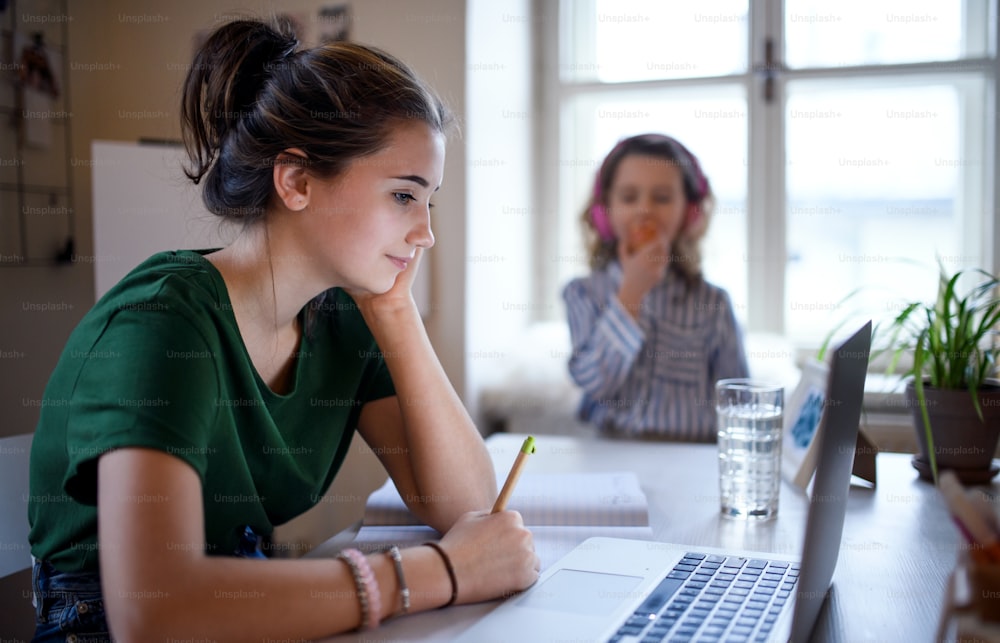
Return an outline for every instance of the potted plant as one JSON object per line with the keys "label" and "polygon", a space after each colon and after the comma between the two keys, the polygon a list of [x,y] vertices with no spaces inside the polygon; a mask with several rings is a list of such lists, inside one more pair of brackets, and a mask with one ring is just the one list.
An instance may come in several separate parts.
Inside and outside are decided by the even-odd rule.
{"label": "potted plant", "polygon": [[[889,324],[887,346],[878,350],[892,353],[887,373],[894,373],[904,356],[913,359],[900,373],[911,378],[906,387],[906,400],[913,413],[920,451],[913,461],[921,476],[936,482],[939,469],[952,469],[966,484],[987,483],[999,470],[991,464],[1000,436],[1000,381],[996,380],[999,354],[1000,298],[997,293],[999,278],[981,270],[959,270],[949,275],[942,263],[939,272],[937,297],[933,304],[914,302],[906,304]],[[959,288],[971,278],[977,281],[967,288]]]}

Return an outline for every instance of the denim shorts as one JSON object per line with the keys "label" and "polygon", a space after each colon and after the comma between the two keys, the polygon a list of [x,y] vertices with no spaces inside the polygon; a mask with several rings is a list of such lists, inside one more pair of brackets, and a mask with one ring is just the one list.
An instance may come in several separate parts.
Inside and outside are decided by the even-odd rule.
{"label": "denim shorts", "polygon": [[79,572],[67,573],[58,571],[47,561],[34,561],[32,582],[36,615],[36,629],[33,643],[52,642],[93,643],[110,641],[98,573]]}
{"label": "denim shorts", "polygon": [[[36,560],[33,566],[32,582],[36,617],[36,631],[32,643],[66,642],[73,643],[98,643],[111,641],[102,594],[99,574],[95,572],[81,572],[67,573],[59,571],[46,561]],[[249,526],[245,526],[236,550],[231,554],[237,557],[252,558],[267,558],[263,552],[268,539],[257,534]]]}

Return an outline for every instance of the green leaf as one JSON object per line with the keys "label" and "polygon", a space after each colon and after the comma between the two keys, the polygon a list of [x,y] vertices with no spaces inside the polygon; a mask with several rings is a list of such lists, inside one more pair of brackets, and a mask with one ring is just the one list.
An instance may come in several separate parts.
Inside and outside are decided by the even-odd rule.
{"label": "green leaf", "polygon": [[[927,408],[926,397],[922,378],[918,376],[914,381],[914,388],[917,398],[923,422],[929,462],[932,473],[933,481],[936,486],[938,479],[938,474],[933,436],[931,430],[931,423]],[[922,344],[918,344],[915,351],[914,358],[914,366],[918,371],[923,362],[924,356]]]}
{"label": "green leaf", "polygon": [[[936,482],[938,474],[930,418],[926,402],[926,386],[969,391],[978,416],[983,419],[978,393],[990,378],[997,377],[1000,358],[1000,278],[981,269],[957,270],[950,274],[939,257],[937,275],[937,290],[932,302],[909,302],[883,325],[877,322],[874,326],[872,360],[888,353],[890,358],[885,372],[891,376],[899,370],[904,356],[912,354],[912,363],[899,374],[912,379],[928,448],[929,463]],[[828,349],[831,332],[821,350],[823,355]],[[963,287],[969,279],[974,280],[970,287]]]}

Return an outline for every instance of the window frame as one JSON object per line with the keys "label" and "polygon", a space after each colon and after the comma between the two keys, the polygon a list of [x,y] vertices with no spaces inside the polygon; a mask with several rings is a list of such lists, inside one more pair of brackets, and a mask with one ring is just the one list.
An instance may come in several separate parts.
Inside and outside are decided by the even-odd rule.
{"label": "window frame", "polygon": [[[721,83],[743,83],[747,98],[747,138],[746,255],[768,259],[748,262],[746,331],[785,335],[785,299],[787,263],[785,117],[788,84],[803,80],[816,82],[883,77],[917,79],[921,77],[979,75],[983,78],[984,165],[982,172],[963,172],[962,194],[982,202],[965,202],[965,212],[982,211],[983,217],[964,216],[965,228],[962,232],[963,250],[981,257],[982,267],[1000,274],[1000,210],[997,206],[996,187],[1000,182],[1000,135],[996,115],[1000,82],[1000,61],[996,52],[1000,33],[996,3],[989,3],[990,28],[984,56],[951,61],[812,68],[787,68],[780,62],[784,57],[784,2],[749,2],[747,69],[744,73],[710,77],[609,83],[564,81],[560,73],[567,40],[561,12],[564,3],[536,0],[536,15],[546,16],[536,22],[538,123],[536,141],[537,177],[536,211],[535,258],[544,265],[536,266],[535,296],[540,302],[559,292],[557,271],[543,262],[558,259],[553,251],[558,248],[561,110],[568,98],[581,93],[612,95],[625,90],[675,88]],[[764,86],[770,77],[774,92],[772,101],[764,100]],[[766,43],[770,41],[778,60],[770,61],[765,57]],[[802,345],[799,351],[812,353],[816,347]],[[975,135],[965,127],[964,136]],[[574,3],[575,9],[590,2]]]}

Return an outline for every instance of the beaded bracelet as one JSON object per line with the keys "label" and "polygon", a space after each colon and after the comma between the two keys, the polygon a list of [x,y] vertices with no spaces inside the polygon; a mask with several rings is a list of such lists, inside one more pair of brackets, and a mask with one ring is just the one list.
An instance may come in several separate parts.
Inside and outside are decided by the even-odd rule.
{"label": "beaded bracelet", "polygon": [[381,599],[379,587],[367,559],[361,551],[353,548],[343,550],[338,554],[338,558],[344,561],[350,569],[354,580],[361,612],[361,629],[375,629],[379,625],[381,609]]}
{"label": "beaded bracelet", "polygon": [[443,561],[450,579],[452,591],[450,599],[442,608],[451,606],[456,601],[458,593],[458,587],[456,575],[454,569],[448,556],[441,546],[432,541],[428,541],[421,544],[431,547],[439,554]]}
{"label": "beaded bracelet", "polygon": [[397,545],[392,545],[386,552],[393,561],[398,582],[400,589],[400,594],[402,606],[400,614],[407,614],[410,608],[410,591],[406,583],[403,570],[401,553]]}

